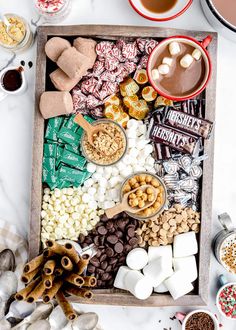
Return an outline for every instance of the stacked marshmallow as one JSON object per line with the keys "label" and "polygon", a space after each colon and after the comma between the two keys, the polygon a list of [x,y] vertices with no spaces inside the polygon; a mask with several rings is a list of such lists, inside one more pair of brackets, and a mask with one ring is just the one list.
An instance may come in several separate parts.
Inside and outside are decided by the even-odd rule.
{"label": "stacked marshmallow", "polygon": [[197,279],[197,269],[196,260],[194,254],[198,253],[198,247],[195,232],[189,232],[175,236],[172,254],[172,246],[149,247],[148,252],[141,248],[136,248],[129,252],[126,259],[127,266],[123,266],[119,268],[114,284],[114,287],[128,291],[134,295],[137,299],[147,299],[153,292],[162,293],[169,291],[173,298],[175,300],[188,293],[193,290],[192,282]]}
{"label": "stacked marshmallow", "polygon": [[146,138],[147,126],[142,121],[138,121],[134,119],[130,119],[127,124],[126,134],[128,139],[128,147],[127,152],[123,158],[117,163],[109,167],[97,166],[91,163],[87,163],[87,170],[93,174],[91,178],[84,182],[84,186],[82,188],[84,198],[88,201],[91,197],[96,201],[99,208],[104,209],[110,208],[120,201],[120,193],[121,185],[128,176],[139,171],[147,171],[155,174],[154,163],[155,161],[151,154],[153,150],[150,140]]}

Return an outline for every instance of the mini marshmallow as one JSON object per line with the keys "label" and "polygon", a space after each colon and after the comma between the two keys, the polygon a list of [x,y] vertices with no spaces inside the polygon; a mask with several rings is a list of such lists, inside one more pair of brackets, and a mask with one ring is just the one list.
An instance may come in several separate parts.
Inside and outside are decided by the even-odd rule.
{"label": "mini marshmallow", "polygon": [[137,129],[139,125],[138,121],[134,119],[130,119],[127,124],[127,128],[129,129],[132,128]]}
{"label": "mini marshmallow", "polygon": [[181,234],[175,236],[174,238],[173,245],[173,252],[174,258],[177,258],[184,257],[192,255],[197,254],[198,250],[198,245],[195,232],[189,232]]}
{"label": "mini marshmallow", "polygon": [[160,77],[159,70],[158,69],[154,69],[151,71],[152,79],[154,80],[158,80]]}
{"label": "mini marshmallow", "polygon": [[173,62],[173,59],[169,57],[164,57],[162,61],[163,64],[168,64],[166,65],[171,66]]}
{"label": "mini marshmallow", "polygon": [[181,271],[176,271],[173,275],[164,281],[164,285],[165,285],[172,296],[174,300],[175,300],[192,291],[193,290],[193,286],[190,281],[186,278],[185,273]]}
{"label": "mini marshmallow", "polygon": [[130,268],[125,266],[121,266],[118,271],[115,278],[113,286],[119,289],[126,290],[128,289],[126,288],[124,280],[126,276],[129,272],[131,270]]}
{"label": "mini marshmallow", "polygon": [[162,64],[158,66],[158,69],[159,73],[163,75],[167,75],[169,73],[170,69],[168,65],[166,64]]}
{"label": "mini marshmallow", "polygon": [[160,285],[154,288],[154,292],[159,293],[163,293],[168,292],[168,290],[164,283],[161,283]]}
{"label": "mini marshmallow", "polygon": [[92,163],[88,163],[87,166],[87,171],[91,173],[94,173],[96,170],[97,166],[96,165]]}
{"label": "mini marshmallow", "polygon": [[149,279],[146,277],[140,272],[136,270],[132,270],[128,272],[124,278],[124,284],[128,291],[132,293],[137,299],[144,300],[150,297],[152,293],[153,289]]}
{"label": "mini marshmallow", "polygon": [[193,63],[194,59],[190,54],[185,54],[187,55],[184,55],[180,61],[180,65],[184,68],[186,68],[191,67],[189,66]]}
{"label": "mini marshmallow", "polygon": [[133,270],[140,270],[144,268],[147,265],[148,261],[148,255],[145,249],[141,248],[135,248],[129,252],[126,258],[126,262],[129,268]]}
{"label": "mini marshmallow", "polygon": [[144,267],[143,272],[145,276],[149,278],[151,283],[153,287],[157,287],[158,286],[166,279],[170,276],[171,276],[173,272],[172,267],[170,267],[167,265],[164,257],[160,257],[160,258],[155,259],[151,262],[149,262],[147,266]]}
{"label": "mini marshmallow", "polygon": [[192,53],[192,57],[196,60],[198,61],[202,56],[202,54],[200,50],[196,48]]}
{"label": "mini marshmallow", "polygon": [[170,43],[169,46],[169,50],[171,55],[173,56],[179,54],[181,50],[180,47],[179,43],[175,41],[174,41]]}
{"label": "mini marshmallow", "polygon": [[164,267],[165,265],[167,269],[172,268],[172,246],[170,245],[165,245],[167,246],[163,246],[155,247],[149,246],[148,251],[148,255],[149,263],[161,257],[163,257],[165,262]]}
{"label": "mini marshmallow", "polygon": [[192,282],[196,280],[198,276],[198,274],[196,260],[195,256],[187,256],[189,257],[177,258],[173,258],[173,262],[174,270],[176,271],[181,270],[179,271],[185,272],[185,274],[190,282]]}

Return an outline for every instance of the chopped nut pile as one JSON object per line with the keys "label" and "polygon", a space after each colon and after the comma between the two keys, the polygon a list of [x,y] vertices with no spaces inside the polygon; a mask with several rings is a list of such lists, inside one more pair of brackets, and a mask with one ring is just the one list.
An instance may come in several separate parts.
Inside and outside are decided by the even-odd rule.
{"label": "chopped nut pile", "polygon": [[[150,174],[146,175],[148,174],[142,173],[144,174],[136,175],[134,176],[125,183],[122,193],[124,194],[134,189],[148,184],[154,187],[157,194],[157,196],[155,202],[151,206],[147,208],[142,211],[139,211],[137,214],[142,217],[149,217],[157,213],[163,205],[165,202],[165,197],[164,188],[161,182],[154,176]],[[132,204],[136,204],[138,205],[137,202],[142,202],[136,197],[132,199],[136,199],[135,203],[133,201]],[[149,199],[152,199],[153,193],[153,191],[151,195],[149,193]],[[146,199],[146,192],[144,196]]]}
{"label": "chopped nut pile", "polygon": [[147,189],[143,190],[140,188],[138,189],[134,192],[129,194],[128,198],[128,202],[131,207],[137,207],[141,209],[142,208],[146,206],[144,205],[150,203],[148,202],[153,202],[155,198],[154,191],[152,188],[148,187]]}
{"label": "chopped nut pile", "polygon": [[21,42],[24,37],[25,33],[25,26],[22,20],[18,19],[20,18],[18,17],[10,16],[12,17],[8,17],[8,20],[11,25],[9,32],[7,33],[6,29],[6,25],[2,22],[0,22],[0,41],[1,43],[9,46],[13,46]]}
{"label": "chopped nut pile", "polygon": [[126,140],[125,135],[121,128],[116,124],[108,122],[100,124],[104,130],[106,130],[108,134],[101,131],[97,135],[94,139],[94,144],[96,148],[89,143],[86,133],[82,142],[83,144],[84,152],[86,156],[90,161],[94,162],[99,165],[110,165],[118,161],[123,155],[126,149]]}
{"label": "chopped nut pile", "polygon": [[166,211],[159,215],[155,221],[151,220],[142,224],[140,228],[138,228],[136,232],[139,236],[139,247],[154,246],[167,245],[173,243],[174,236],[183,233],[190,231],[199,232],[200,217],[200,213],[194,211],[190,208],[184,208],[179,204],[175,204],[174,206]]}

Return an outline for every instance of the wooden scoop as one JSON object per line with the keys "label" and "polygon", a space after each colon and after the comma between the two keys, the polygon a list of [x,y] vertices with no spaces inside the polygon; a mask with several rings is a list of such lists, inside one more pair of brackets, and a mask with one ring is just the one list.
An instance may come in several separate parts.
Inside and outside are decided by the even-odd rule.
{"label": "wooden scoop", "polygon": [[99,124],[94,126],[92,125],[86,120],[84,118],[81,114],[77,114],[74,119],[74,121],[86,131],[88,139],[88,142],[97,150],[102,153],[104,153],[94,145],[94,135],[97,134],[99,133],[97,132],[103,132],[103,133],[108,135],[111,136],[110,133]]}
{"label": "wooden scoop", "polygon": [[[122,211],[127,211],[134,214],[147,208],[154,204],[155,201],[157,196],[157,192],[155,188],[151,185],[143,185],[123,195],[123,197],[121,203],[113,207],[106,210],[105,212],[108,218],[112,218],[113,217],[119,213],[124,212]],[[150,202],[149,201],[145,202],[145,206],[143,208],[135,207],[131,207],[128,203],[128,198],[131,193],[135,193],[138,189],[140,189],[144,191],[148,188],[151,188],[153,191],[154,196],[154,200]]]}

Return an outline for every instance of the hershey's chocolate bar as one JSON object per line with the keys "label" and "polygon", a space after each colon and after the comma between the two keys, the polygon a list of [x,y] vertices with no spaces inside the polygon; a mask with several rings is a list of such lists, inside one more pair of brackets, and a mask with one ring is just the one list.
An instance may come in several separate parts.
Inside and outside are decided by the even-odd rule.
{"label": "hershey's chocolate bar", "polygon": [[199,139],[196,137],[183,132],[181,132],[173,128],[165,126],[166,125],[157,124],[153,124],[153,125],[150,130],[149,137],[153,141],[158,143],[162,143],[174,149],[178,150],[182,152],[191,154],[195,153],[196,149],[196,148],[199,144],[198,143]]}
{"label": "hershey's chocolate bar", "polygon": [[163,124],[179,129],[183,129],[186,132],[208,139],[210,136],[212,131],[213,125],[213,123],[207,120],[200,118],[198,118],[192,115],[176,110],[172,108],[166,108],[165,116],[164,116],[163,120]]}

